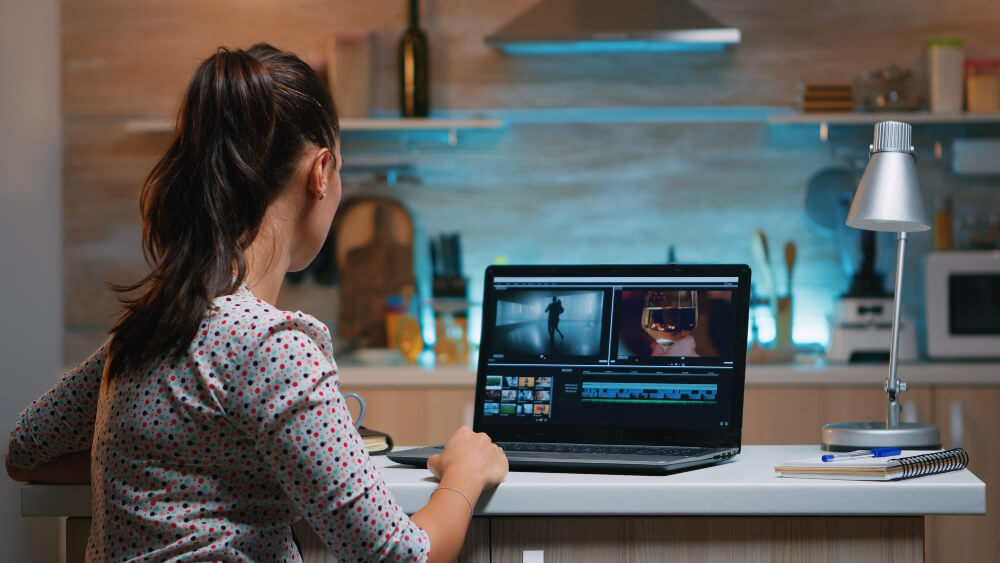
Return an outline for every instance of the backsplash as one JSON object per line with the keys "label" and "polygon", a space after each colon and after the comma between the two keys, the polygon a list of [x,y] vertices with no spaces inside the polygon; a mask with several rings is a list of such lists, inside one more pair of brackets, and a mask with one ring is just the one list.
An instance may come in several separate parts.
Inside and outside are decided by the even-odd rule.
{"label": "backsplash", "polygon": [[[424,253],[427,237],[443,232],[460,232],[472,299],[481,296],[483,268],[500,258],[510,263],[663,263],[672,244],[679,262],[750,262],[750,236],[758,227],[766,231],[781,288],[781,248],[787,240],[796,242],[794,339],[801,343],[827,343],[827,316],[848,283],[834,239],[812,226],[803,209],[803,194],[810,175],[826,165],[864,155],[872,130],[861,127],[833,135],[831,144],[820,143],[815,126],[769,126],[763,123],[518,123],[457,146],[418,144],[410,155],[419,184],[347,183],[344,194],[382,195],[398,199],[411,211],[419,229],[418,250]],[[139,244],[137,188],[167,144],[167,135],[130,133],[124,127],[130,117],[172,115],[195,64],[220,44],[245,47],[263,39],[317,62],[325,35],[334,29],[365,28],[376,30],[374,108],[382,114],[395,109],[395,42],[405,22],[405,2],[372,9],[366,2],[297,0],[245,9],[228,0],[197,8],[179,2],[153,7],[99,0],[63,4],[64,246],[65,364],[81,360],[102,340],[119,305],[105,283],[137,280],[145,271]],[[743,33],[742,45],[720,54],[507,57],[483,46],[481,39],[534,1],[471,4],[462,0],[424,1],[431,44],[431,109],[475,111],[484,108],[537,108],[746,105],[794,105],[800,81],[850,81],[856,73],[895,62],[907,66],[919,61],[924,40],[942,34],[965,36],[970,56],[1000,56],[995,30],[1000,26],[1000,4],[989,0],[882,2],[870,5],[859,19],[855,3],[776,0],[746,4],[714,0],[695,3]],[[1000,180],[956,178],[948,172],[949,137],[967,132],[935,129],[917,139],[922,188],[929,206],[939,194],[954,196],[957,217],[973,209],[1000,213]],[[311,312],[335,329],[338,291],[311,283],[287,287],[279,305]],[[931,246],[932,236],[922,232],[911,237],[904,297],[907,312],[919,317],[922,306],[921,256]],[[120,30],[144,30],[140,41],[129,33],[107,35],[109,24]],[[347,146],[345,161],[364,156],[357,146]],[[941,161],[934,155],[933,142],[944,138]]]}

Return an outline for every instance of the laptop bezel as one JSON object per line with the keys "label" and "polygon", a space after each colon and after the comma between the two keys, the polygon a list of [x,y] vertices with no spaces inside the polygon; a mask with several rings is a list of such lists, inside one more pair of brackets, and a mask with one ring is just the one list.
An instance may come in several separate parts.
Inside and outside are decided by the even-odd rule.
{"label": "laptop bezel", "polygon": [[[535,266],[516,265],[492,266],[485,269],[481,340],[476,382],[473,427],[477,432],[486,432],[496,442],[520,442],[678,446],[725,448],[740,448],[741,439],[746,363],[747,329],[749,319],[750,267],[740,264],[694,265],[681,264],[663,265],[557,265]],[[489,344],[493,337],[495,312],[494,278],[499,277],[538,277],[542,276],[604,277],[609,276],[654,277],[736,277],[738,281],[733,302],[737,325],[744,327],[733,335],[733,396],[728,427],[715,428],[667,427],[654,428],[607,425],[601,427],[531,423],[525,424],[488,424],[482,408],[485,400],[485,378],[488,373]]]}

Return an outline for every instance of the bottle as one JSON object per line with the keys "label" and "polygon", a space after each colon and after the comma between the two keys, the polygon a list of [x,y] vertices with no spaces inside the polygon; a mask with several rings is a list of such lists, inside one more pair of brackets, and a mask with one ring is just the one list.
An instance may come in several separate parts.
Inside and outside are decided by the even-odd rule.
{"label": "bottle", "polygon": [[399,318],[395,329],[394,342],[408,364],[416,364],[420,355],[424,350],[423,335],[419,319],[419,295],[415,294],[412,288],[404,288],[404,300],[410,298],[407,313]]}
{"label": "bottle", "polygon": [[427,35],[419,28],[419,0],[409,0],[409,24],[400,41],[400,81],[401,109],[403,117],[427,117],[429,113],[428,47]]}
{"label": "bottle", "polygon": [[951,198],[947,197],[942,197],[937,200],[936,205],[936,213],[934,219],[934,249],[940,251],[953,249],[954,245],[953,236],[953,215]]}

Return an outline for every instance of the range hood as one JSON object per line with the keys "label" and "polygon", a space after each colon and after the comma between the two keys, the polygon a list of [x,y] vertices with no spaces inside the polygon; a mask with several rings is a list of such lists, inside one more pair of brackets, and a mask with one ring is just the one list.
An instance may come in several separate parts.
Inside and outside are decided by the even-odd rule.
{"label": "range hood", "polygon": [[740,30],[728,28],[685,0],[542,0],[493,34],[485,38],[486,44],[512,54],[562,54],[647,52],[722,51],[726,45],[739,44]]}

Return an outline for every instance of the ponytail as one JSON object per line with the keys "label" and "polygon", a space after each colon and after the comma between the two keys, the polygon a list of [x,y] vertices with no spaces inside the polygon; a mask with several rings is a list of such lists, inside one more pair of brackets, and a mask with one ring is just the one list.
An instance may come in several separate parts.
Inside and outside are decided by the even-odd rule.
{"label": "ponytail", "polygon": [[[245,51],[220,49],[200,65],[189,85],[178,119],[175,136],[167,151],[145,180],[139,197],[143,220],[143,252],[152,267],[150,273],[134,284],[113,286],[125,308],[113,328],[106,373],[112,378],[125,371],[137,369],[155,358],[181,354],[197,338],[199,327],[214,298],[235,292],[246,276],[245,251],[255,239],[267,209],[290,176],[302,151],[308,143],[333,150],[340,133],[330,93],[314,71],[296,56],[262,43]],[[139,291],[135,298],[123,295]]]}

